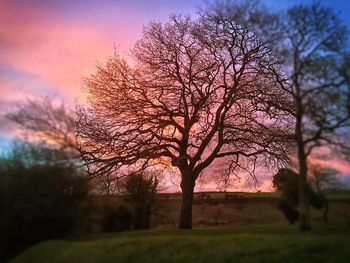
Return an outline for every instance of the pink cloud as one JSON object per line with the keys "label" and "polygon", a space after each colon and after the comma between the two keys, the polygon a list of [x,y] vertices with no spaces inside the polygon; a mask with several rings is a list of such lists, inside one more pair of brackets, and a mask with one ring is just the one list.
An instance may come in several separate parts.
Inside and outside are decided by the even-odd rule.
{"label": "pink cloud", "polygon": [[326,160],[315,160],[314,163],[322,166],[327,167],[333,168],[338,171],[338,175],[340,176],[344,176],[350,174],[350,164],[344,160],[333,158],[334,159]]}
{"label": "pink cloud", "polygon": [[[26,84],[33,90],[38,86],[46,86],[48,91],[56,90],[67,98],[73,98],[80,97],[81,93],[80,89],[83,78],[87,76],[93,72],[97,61],[103,61],[109,55],[113,54],[113,40],[110,35],[110,28],[102,28],[86,21],[75,20],[71,18],[50,13],[46,13],[42,10],[27,7],[25,9],[20,6],[12,6],[3,2],[0,6],[1,11],[0,18],[0,34],[2,55],[0,59],[0,67],[10,68],[28,74],[37,76],[36,82]],[[131,38],[124,34],[118,38],[121,48],[127,49]],[[25,86],[18,86],[17,89],[28,90]],[[11,86],[17,84],[11,80]],[[5,83],[3,78],[0,83]],[[12,98],[17,94],[12,93]],[[2,96],[5,92],[3,89]],[[31,92],[27,92],[29,96]]]}

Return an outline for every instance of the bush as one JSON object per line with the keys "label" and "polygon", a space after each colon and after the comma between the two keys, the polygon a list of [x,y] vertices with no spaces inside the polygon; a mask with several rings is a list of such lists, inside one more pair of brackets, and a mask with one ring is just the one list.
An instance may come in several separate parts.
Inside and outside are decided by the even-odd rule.
{"label": "bush", "polygon": [[281,210],[281,211],[286,218],[289,222],[290,224],[294,224],[295,222],[299,220],[299,213],[294,207],[290,205],[286,202],[285,201],[281,201],[278,205],[278,209]]}
{"label": "bush", "polygon": [[15,148],[13,152],[9,155],[0,159],[0,209],[4,212],[0,214],[0,246],[4,252],[1,256],[2,259],[8,258],[23,250],[27,247],[45,239],[68,237],[76,231],[88,206],[89,185],[86,177],[81,175],[74,165],[71,164],[67,161],[59,162],[60,159],[52,158],[55,154],[55,150],[40,147],[26,146],[19,149]]}
{"label": "bush", "polygon": [[154,206],[156,199],[156,194],[158,186],[158,181],[156,177],[145,174],[132,174],[126,179],[123,187],[126,195],[125,200],[130,206],[133,210],[134,226],[135,229],[148,229],[150,226],[150,220],[151,216],[154,211]]}
{"label": "bush", "polygon": [[[284,168],[279,170],[277,174],[273,178],[273,185],[277,190],[282,192],[280,202],[279,200],[278,208],[283,214],[290,223],[293,224],[299,220],[299,213],[297,207],[299,202],[298,189],[298,174],[293,171],[289,169]],[[310,200],[310,205],[316,209],[320,209],[324,206],[324,202],[322,198],[312,189],[310,185],[308,185],[308,189]]]}

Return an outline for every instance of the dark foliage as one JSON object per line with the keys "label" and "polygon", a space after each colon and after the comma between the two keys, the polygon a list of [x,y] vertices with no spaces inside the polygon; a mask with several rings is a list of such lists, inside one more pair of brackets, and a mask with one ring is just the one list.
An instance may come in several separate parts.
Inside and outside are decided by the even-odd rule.
{"label": "dark foliage", "polygon": [[[299,212],[297,208],[299,203],[298,186],[299,181],[298,179],[299,175],[293,171],[286,168],[284,168],[279,170],[277,174],[273,178],[273,184],[277,191],[281,191],[281,198],[279,202],[278,207],[290,223],[293,224],[299,220]],[[310,197],[310,205],[315,208],[319,209],[323,208],[324,204],[324,200],[312,189],[310,185],[308,185],[308,193]]]}
{"label": "dark foliage", "polygon": [[89,184],[85,177],[79,174],[75,167],[67,162],[62,162],[55,150],[27,145],[17,145],[13,151],[9,156],[0,158],[0,208],[2,212],[0,215],[0,245],[2,252],[0,261],[15,255],[29,246],[46,239],[67,237],[73,234],[76,230],[81,222],[80,220],[85,212],[88,205]]}
{"label": "dark foliage", "polygon": [[278,209],[281,210],[281,211],[285,217],[286,217],[290,224],[293,224],[299,220],[299,213],[294,206],[292,206],[285,201],[287,200],[281,200],[278,205]]}
{"label": "dark foliage", "polygon": [[150,219],[152,214],[154,210],[154,206],[156,199],[156,194],[158,186],[158,179],[154,176],[150,176],[143,174],[134,174],[127,177],[125,181],[124,188],[126,194],[125,201],[130,204],[133,211],[134,219],[134,229],[148,229],[150,226]]}

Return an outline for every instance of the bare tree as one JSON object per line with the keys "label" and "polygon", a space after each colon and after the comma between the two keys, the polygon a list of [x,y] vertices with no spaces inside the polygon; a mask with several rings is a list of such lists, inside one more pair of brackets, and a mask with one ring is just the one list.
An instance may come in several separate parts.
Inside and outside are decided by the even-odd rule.
{"label": "bare tree", "polygon": [[80,154],[77,148],[75,133],[75,112],[62,102],[61,104],[54,103],[54,98],[47,96],[45,97],[38,97],[31,99],[27,99],[23,102],[17,104],[14,110],[6,114],[5,117],[17,124],[22,137],[29,142],[43,144],[69,153],[70,158],[78,159],[80,158]]}
{"label": "bare tree", "polygon": [[123,187],[123,191],[126,195],[124,199],[131,207],[133,211],[134,217],[134,229],[146,229],[150,228],[151,222],[151,217],[155,210],[156,196],[157,192],[159,189],[159,182],[156,175],[146,173],[142,174],[138,173],[139,174],[133,174],[127,177],[124,182]]}
{"label": "bare tree", "polygon": [[[299,175],[299,188],[300,230],[307,230],[311,228],[310,220],[309,197],[307,189],[308,158],[315,148],[332,145],[344,152],[349,145],[349,119],[350,83],[349,78],[350,74],[349,55],[346,42],[348,37],[347,29],[332,9],[321,6],[318,1],[308,5],[300,5],[290,8],[284,15],[279,15],[267,8],[258,1],[253,9],[244,9],[248,4],[242,1],[225,1],[216,3],[215,12],[238,21],[252,30],[269,45],[281,62],[288,78],[289,90],[294,98],[296,107],[292,111],[286,109],[295,119],[295,142],[297,150]],[[269,24],[265,22],[271,20]]]}
{"label": "bare tree", "polygon": [[296,104],[296,110],[294,114],[296,122],[295,131],[299,165],[299,190],[300,230],[307,230],[311,229],[309,202],[309,197],[307,189],[308,157],[316,147],[339,143],[336,135],[349,126],[348,101],[349,83],[348,79],[349,69],[345,69],[346,62],[343,50],[346,45],[347,30],[332,10],[321,6],[317,2],[309,6],[300,5],[288,10],[288,16],[286,22],[288,46],[290,47],[290,55],[288,63],[290,67],[289,75],[292,89]]}
{"label": "bare tree", "polygon": [[[51,149],[57,156],[61,155],[61,161],[69,162],[75,165],[77,169],[82,169],[81,157],[76,140],[76,112],[63,102],[59,103],[56,97],[50,96],[36,97],[17,103],[14,109],[4,116],[16,124],[15,128],[20,132],[19,137],[24,140],[35,148],[35,145],[44,145]],[[112,195],[119,191],[119,183],[118,176],[113,173],[102,176],[90,178],[99,193],[108,195]]]}
{"label": "bare tree", "polygon": [[89,98],[89,107],[81,107],[78,111],[77,136],[81,154],[91,173],[95,175],[133,169],[162,164],[171,165],[179,169],[181,176],[182,201],[179,224],[179,228],[192,228],[192,205],[195,183],[200,174],[217,159],[226,158],[230,160],[228,169],[232,170],[249,160],[253,170],[254,165],[260,158],[266,161],[282,161],[287,159],[287,147],[292,131],[289,115],[283,108],[294,108],[293,99],[284,86],[284,80],[276,61],[264,44],[250,32],[230,20],[213,15],[203,15],[197,20],[193,20],[189,17],[171,16],[168,23],[153,22],[144,28],[143,38],[137,42],[133,51],[134,63],[132,67],[117,55],[108,59],[106,65],[99,65],[96,73],[87,79],[85,87]]}
{"label": "bare tree", "polygon": [[244,0],[217,0],[214,2],[209,4],[204,12],[214,13],[221,16],[229,19],[245,27],[259,37],[260,40],[267,44],[272,51],[280,53],[283,52],[284,47],[280,45],[280,41],[284,33],[283,21],[281,15],[265,5],[259,0],[252,0],[248,1]]}

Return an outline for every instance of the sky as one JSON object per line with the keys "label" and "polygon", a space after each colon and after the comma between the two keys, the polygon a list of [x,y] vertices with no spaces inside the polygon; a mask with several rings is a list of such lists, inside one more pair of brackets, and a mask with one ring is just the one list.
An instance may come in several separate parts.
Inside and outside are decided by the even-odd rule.
{"label": "sky", "polygon": [[[123,56],[127,56],[132,45],[142,36],[142,27],[152,20],[165,21],[171,13],[195,14],[199,7],[205,7],[212,1],[196,0],[180,0],[176,1],[164,0],[127,0],[0,0],[0,149],[8,147],[13,135],[11,125],[1,116],[6,112],[11,111],[15,102],[34,96],[56,95],[71,105],[82,100],[83,95],[81,89],[83,79],[93,73],[97,63],[102,62],[113,53],[115,46]],[[350,28],[350,0],[325,0],[323,3],[339,11],[339,15]],[[275,9],[282,9],[297,3],[305,3],[311,1],[293,0],[267,0],[264,2]]]}

